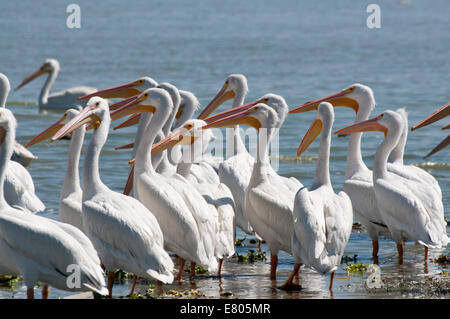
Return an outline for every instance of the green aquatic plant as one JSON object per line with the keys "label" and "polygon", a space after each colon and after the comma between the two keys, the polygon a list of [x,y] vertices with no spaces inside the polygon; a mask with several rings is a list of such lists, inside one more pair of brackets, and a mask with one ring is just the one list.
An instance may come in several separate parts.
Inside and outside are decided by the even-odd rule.
{"label": "green aquatic plant", "polygon": [[265,252],[262,251],[258,249],[257,251],[250,249],[247,254],[248,255],[244,255],[238,254],[238,262],[244,262],[253,263],[257,261],[265,261],[266,259]]}
{"label": "green aquatic plant", "polygon": [[434,258],[432,261],[433,263],[437,263],[443,265],[448,265],[450,262],[450,254],[446,255],[443,253],[438,257]]}
{"label": "green aquatic plant", "polygon": [[195,272],[198,274],[204,274],[208,273],[208,270],[200,266],[195,266]]}
{"label": "green aquatic plant", "polygon": [[354,253],[353,257],[350,257],[346,255],[342,256],[341,260],[341,264],[343,263],[347,264],[352,261],[352,262],[356,262],[357,260],[357,256],[359,255],[355,254]]}
{"label": "green aquatic plant", "polygon": [[6,286],[10,288],[13,288],[16,284],[18,282],[23,280],[23,277],[19,276],[1,275],[0,276],[0,286]]}
{"label": "green aquatic plant", "polygon": [[242,238],[240,238],[239,240],[239,238],[235,240],[235,246],[242,246],[242,244],[246,239],[246,237]]}
{"label": "green aquatic plant", "polygon": [[345,271],[346,269],[348,273],[357,273],[361,274],[367,271],[369,266],[369,264],[365,264],[361,262],[360,262],[356,264],[349,264],[347,263],[348,268],[344,268]]}

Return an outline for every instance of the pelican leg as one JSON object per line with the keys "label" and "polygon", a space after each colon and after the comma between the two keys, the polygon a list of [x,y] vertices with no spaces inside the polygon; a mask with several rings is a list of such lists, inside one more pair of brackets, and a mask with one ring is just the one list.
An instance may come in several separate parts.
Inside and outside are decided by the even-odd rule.
{"label": "pelican leg", "polygon": [[46,283],[45,286],[44,284],[41,292],[42,295],[42,299],[48,299],[49,291],[49,287]]}
{"label": "pelican leg", "polygon": [[424,249],[424,261],[427,262],[428,258],[428,247],[425,246]]}
{"label": "pelican leg", "polygon": [[191,262],[190,265],[190,274],[191,276],[195,276],[195,267],[196,263],[195,262]]}
{"label": "pelican leg", "polygon": [[378,240],[372,240],[372,257],[375,258],[378,256],[379,247],[379,243]]}
{"label": "pelican leg", "polygon": [[259,240],[258,243],[258,247],[259,251],[262,251],[262,240]]}
{"label": "pelican leg", "polygon": [[181,258],[180,259],[180,265],[179,272],[176,278],[177,281],[181,281],[184,267],[185,263],[185,260]]}
{"label": "pelican leg", "polygon": [[129,296],[130,294],[131,296],[134,292],[137,280],[137,275],[133,275],[133,279],[132,286],[130,292]]}
{"label": "pelican leg", "polygon": [[112,298],[112,291],[115,277],[114,275],[114,271],[108,271],[107,275],[108,277],[108,282],[107,286],[108,290],[108,298]]}
{"label": "pelican leg", "polygon": [[27,299],[34,299],[34,287],[27,287]]}
{"label": "pelican leg", "polygon": [[225,258],[221,258],[219,261],[218,276],[221,277],[221,273],[224,259]]}
{"label": "pelican leg", "polygon": [[278,256],[276,255],[271,254],[271,267],[270,278],[271,280],[275,280],[276,278],[276,272],[278,260]]}
{"label": "pelican leg", "polygon": [[403,247],[404,243],[402,242],[401,244],[397,244],[398,257],[398,261],[399,265],[403,264]]}
{"label": "pelican leg", "polygon": [[292,271],[289,277],[279,288],[283,290],[299,290],[302,288],[301,285],[294,284],[293,281],[292,283],[294,277],[295,277],[299,274],[300,266],[301,268],[301,263],[295,263]]}
{"label": "pelican leg", "polygon": [[336,271],[333,271],[330,276],[330,281],[329,290],[332,291],[334,278]]}

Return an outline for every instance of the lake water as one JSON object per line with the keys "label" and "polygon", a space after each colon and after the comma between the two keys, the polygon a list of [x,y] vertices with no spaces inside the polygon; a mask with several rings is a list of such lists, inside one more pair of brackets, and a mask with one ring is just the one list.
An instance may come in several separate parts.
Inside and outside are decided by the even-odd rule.
{"label": "lake water", "polygon": [[[250,101],[270,92],[282,95],[291,108],[312,99],[333,93],[356,82],[371,86],[377,103],[374,113],[406,106],[411,126],[449,101],[450,37],[448,22],[450,3],[444,0],[430,2],[413,0],[377,1],[381,9],[381,29],[369,29],[366,24],[366,1],[347,2],[324,1],[307,3],[287,1],[161,1],[75,1],[81,7],[81,29],[69,29],[66,25],[66,1],[30,1],[2,1],[0,5],[0,71],[9,77],[13,88],[48,58],[57,58],[61,65],[61,72],[52,89],[53,93],[79,84],[104,88],[148,75],[160,82],[171,82],[179,88],[194,92],[204,107],[220,88],[227,74],[240,73],[247,75],[249,90],[246,100]],[[208,296],[217,297],[224,291],[231,291],[237,298],[329,298],[328,279],[310,270],[302,270],[301,281],[304,288],[301,292],[287,293],[274,288],[285,280],[292,267],[292,258],[286,254],[280,254],[278,280],[275,284],[268,279],[269,261],[252,264],[239,264],[235,258],[225,263],[222,280],[212,275],[200,275],[195,279],[171,285],[167,289],[188,289],[193,285]],[[52,144],[42,143],[30,148],[39,159],[33,162],[30,169],[38,195],[48,207],[43,216],[58,219],[58,200],[65,170],[68,140]],[[440,128],[449,123],[444,120],[409,135],[405,153],[405,163],[418,165],[435,176],[442,189],[446,218],[450,221],[450,173],[449,150],[444,150],[425,161],[421,158],[447,135]],[[279,147],[280,155],[279,174],[297,177],[306,187],[312,184],[319,141],[314,142],[301,160],[296,160],[295,152],[315,113],[289,115],[280,132]],[[449,278],[444,269],[431,262],[425,270],[423,262],[423,249],[410,242],[406,245],[404,266],[397,266],[395,244],[384,239],[380,244],[380,260],[381,274],[387,285],[402,279],[423,283],[430,276],[441,279],[449,288]],[[38,79],[16,92],[11,92],[7,104],[18,120],[17,140],[24,144],[59,118],[60,114],[39,114],[36,102],[44,79]],[[101,156],[101,177],[112,190],[121,191],[126,179],[129,151],[115,151],[113,147],[129,143],[133,139],[135,128],[111,132]],[[334,294],[336,298],[368,297],[400,297],[406,295],[395,288],[370,292],[364,285],[367,275],[348,275],[344,263],[338,270]],[[341,190],[344,179],[348,138],[332,138],[330,171],[335,192]],[[345,252],[347,256],[358,255],[358,262],[371,263],[371,242],[365,234],[354,231]],[[363,136],[362,149],[365,162],[370,168],[376,148],[382,140],[382,134],[368,133]],[[339,107],[336,111],[335,129],[353,123],[353,110]],[[25,288],[19,285],[14,289],[0,288],[0,298],[24,298]],[[115,288],[114,296],[126,296],[130,283],[126,281]],[[71,293],[51,289],[50,298],[66,296]],[[430,251],[430,258],[449,252],[448,248]],[[246,253],[248,246],[237,248],[240,253]],[[226,103],[219,110],[227,109],[231,103]],[[421,296],[412,289],[412,296]]]}

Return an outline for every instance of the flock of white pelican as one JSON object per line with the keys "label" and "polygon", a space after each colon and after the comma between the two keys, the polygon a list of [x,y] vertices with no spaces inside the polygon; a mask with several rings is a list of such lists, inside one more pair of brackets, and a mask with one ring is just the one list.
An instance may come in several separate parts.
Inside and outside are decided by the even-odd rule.
{"label": "flock of white pelican", "polygon": [[[236,227],[265,241],[270,252],[271,269],[269,278],[276,279],[277,257],[280,250],[292,255],[295,263],[291,274],[280,289],[298,289],[293,280],[303,264],[323,274],[331,273],[329,289],[351,233],[354,216],[362,225],[373,242],[373,257],[377,261],[379,237],[391,238],[397,244],[399,263],[403,263],[403,245],[407,239],[425,246],[425,261],[429,248],[441,248],[448,244],[441,189],[433,176],[416,166],[403,164],[403,155],[408,133],[407,115],[404,109],[386,111],[369,119],[375,104],[373,91],[367,86],[357,83],[339,92],[304,104],[290,111],[283,97],[270,93],[255,101],[244,103],[248,89],[245,75],[229,74],[219,92],[196,118],[192,118],[200,103],[191,92],[180,90],[170,83],[159,83],[148,77],[98,91],[94,88],[76,87],[49,96],[49,90],[59,71],[59,62],[49,58],[39,69],[24,79],[17,89],[43,74],[49,74],[39,97],[39,109],[58,109],[66,111],[59,120],[30,141],[26,147],[49,139],[53,142],[71,134],[66,173],[59,200],[59,222],[36,214],[46,208],[36,195],[31,177],[25,167],[35,157],[15,141],[17,123],[13,113],[4,107],[10,88],[8,78],[0,73],[0,260],[0,274],[23,276],[28,298],[34,298],[34,287],[38,281],[43,284],[42,296],[47,299],[49,286],[69,291],[93,291],[111,297],[115,271],[120,269],[133,274],[132,294],[138,278],[156,279],[159,284],[181,281],[186,260],[190,263],[191,275],[195,275],[196,264],[221,276],[223,261],[233,255]],[[314,182],[308,189],[299,180],[278,175],[270,164],[269,145],[288,114],[316,111],[316,117],[303,138],[297,152],[299,157],[320,134],[320,144]],[[111,122],[128,116],[128,120],[113,129],[138,124],[135,142],[118,148],[132,148],[129,176],[123,194],[111,190],[102,182],[99,170],[101,150],[107,140]],[[335,194],[331,182],[329,168],[330,149],[336,106],[351,107],[356,113],[355,123],[333,134],[350,134],[345,181],[342,192]],[[372,171],[365,165],[361,153],[362,132],[379,131],[384,133],[384,139],[376,150]],[[202,155],[213,137],[212,128],[231,128],[225,159]],[[250,155],[239,132],[239,125],[252,126],[258,133],[256,159]],[[450,114],[450,102],[411,129],[418,129]],[[93,130],[82,164],[83,174],[80,182],[79,164],[86,131]],[[78,268],[79,285],[72,287],[67,284],[73,264]],[[232,108],[215,115],[211,115],[223,102],[233,99]],[[449,144],[448,137],[431,152],[436,152]],[[172,257],[178,256],[179,269],[177,275]],[[110,105],[107,99],[125,99]]]}

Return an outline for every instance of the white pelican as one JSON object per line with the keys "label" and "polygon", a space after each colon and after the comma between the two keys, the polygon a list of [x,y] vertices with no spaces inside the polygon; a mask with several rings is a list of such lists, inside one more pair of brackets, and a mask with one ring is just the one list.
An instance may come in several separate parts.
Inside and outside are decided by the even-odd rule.
{"label": "white pelican", "polygon": [[[269,143],[282,124],[288,108],[284,100],[280,97],[281,103],[271,107],[260,102],[254,106],[243,106],[236,108],[242,112],[237,113],[232,109],[228,112],[232,114],[212,122],[208,119],[204,120],[210,124],[202,128],[222,127],[242,124],[254,127],[258,132],[257,157],[254,162],[252,174],[245,193],[245,212],[250,224],[258,235],[265,240],[269,248],[271,256],[271,269],[270,278],[275,279],[278,260],[277,253],[281,250],[291,253],[291,240],[293,229],[293,222],[292,213],[296,191],[293,191],[283,177],[276,175],[270,164],[269,153]],[[297,182],[300,189],[302,183]],[[276,112],[276,107],[281,109]]]}
{"label": "white pelican", "polygon": [[37,70],[25,78],[20,85],[15,88],[15,91],[19,89],[41,75],[48,73],[48,76],[41,90],[38,101],[39,109],[42,110],[61,110],[65,111],[67,108],[72,107],[81,106],[81,103],[77,101],[77,98],[95,91],[97,89],[93,87],[81,86],[75,87],[57,92],[49,96],[51,87],[53,84],[60,70],[59,62],[55,59],[47,59]]}
{"label": "white pelican", "polygon": [[[426,126],[445,117],[450,115],[450,102],[448,103],[437,110],[432,114],[411,128],[411,132],[412,131],[421,127]],[[450,134],[433,149],[426,155],[423,157],[426,158],[430,156],[444,148],[449,145],[450,145]],[[449,125],[442,127],[443,131],[445,129],[449,129],[450,127]]]}
{"label": "white pelican", "polygon": [[[178,130],[176,130],[154,147],[163,150],[165,144],[172,146],[174,141],[179,141],[177,145],[185,144],[188,145],[184,150],[180,161],[177,166],[177,173],[187,179],[197,190],[203,197],[208,204],[217,212],[216,216],[219,227],[216,235],[215,254],[219,261],[218,275],[221,276],[221,272],[224,259],[232,256],[235,252],[234,245],[235,231],[234,222],[234,202],[231,191],[225,184],[219,182],[199,179],[192,174],[192,168],[194,163],[202,160],[204,148],[206,147],[213,136],[211,130],[200,130],[201,127],[208,124],[202,120],[196,119],[186,121]],[[208,166],[208,163],[202,163],[205,170]],[[214,173],[213,167],[209,166],[210,171]]]}
{"label": "white pelican", "polygon": [[442,204],[436,203],[435,192],[426,182],[420,182],[399,176],[387,170],[387,160],[390,153],[397,144],[402,133],[403,123],[401,115],[393,111],[388,110],[374,118],[354,124],[338,131],[334,134],[346,134],[367,131],[379,131],[384,132],[385,136],[384,140],[377,149],[374,160],[373,175],[373,182],[377,203],[385,223],[388,227],[397,246],[400,265],[403,261],[403,240],[414,240],[425,246],[425,262],[427,259],[428,247],[435,248],[445,247],[449,241],[446,231],[446,223],[444,219],[444,212]]}
{"label": "white pelican", "polygon": [[135,101],[121,107],[111,114],[118,117],[139,112],[148,112],[141,115],[140,121],[147,121],[146,129],[138,146],[134,169],[134,196],[138,199],[155,214],[164,235],[164,242],[166,249],[181,257],[180,270],[176,280],[181,280],[185,261],[186,260],[196,263],[210,271],[216,270],[218,265],[214,253],[214,237],[216,233],[217,222],[214,218],[213,212],[201,195],[193,188],[187,180],[178,174],[168,177],[156,172],[152,164],[151,147],[158,132],[163,126],[172,110],[173,106],[171,97],[165,90],[154,88],[145,91],[138,96]]}
{"label": "white pelican", "polygon": [[[254,159],[246,150],[245,145],[240,136],[239,126],[237,125],[227,130],[226,149],[226,158],[219,166],[218,171],[221,182],[228,186],[232,193],[235,203],[235,223],[241,230],[250,235],[256,235],[251,226],[245,213],[245,191],[250,180]],[[248,90],[247,80],[245,76],[241,74],[230,74],[221,89],[211,101],[199,115],[197,119],[205,119],[217,108],[227,100],[233,99],[232,108],[242,105]]]}
{"label": "white pelican", "polygon": [[[32,161],[36,159],[37,157],[33,155],[30,151],[16,141],[15,140],[13,154],[11,159],[19,163],[25,167],[28,167]],[[0,73],[0,108],[4,108],[6,106],[6,102],[8,95],[10,91],[10,83],[7,77],[2,73]]]}
{"label": "white pelican", "polygon": [[[5,199],[5,195],[3,191],[3,184],[5,176],[5,171],[8,167],[7,163],[11,157],[17,123],[12,113],[6,109],[0,111],[0,129],[1,133],[0,150],[0,272],[4,274],[17,275],[22,275],[27,289],[27,298],[34,298],[34,285],[39,281],[45,283],[42,291],[44,299],[48,297],[48,285],[64,290],[79,291],[87,291],[91,290],[105,295],[107,292],[99,259],[90,241],[83,233],[73,226],[35,215],[9,206]],[[70,276],[76,276],[71,279]]]}
{"label": "white pelican", "polygon": [[433,176],[424,170],[419,167],[412,165],[404,165],[403,160],[404,151],[407,139],[408,133],[408,116],[404,108],[402,108],[395,111],[402,116],[403,126],[402,133],[397,144],[390,154],[388,161],[388,171],[392,172],[405,178],[409,178],[418,182],[426,182],[435,190],[437,203],[442,203],[442,192],[438,182]]}
{"label": "white pelican", "polygon": [[[10,161],[7,163],[8,167],[5,174],[4,189],[3,188],[5,198],[10,206],[17,206],[33,213],[39,212],[44,210],[45,206],[35,193],[34,183],[30,174],[18,161]],[[6,76],[0,73],[0,89],[3,93],[0,100],[2,108],[0,110],[4,109],[5,102],[9,91],[9,82]],[[26,153],[21,151],[24,147],[16,142],[14,142],[14,153],[16,153],[16,158],[23,159],[19,162],[29,162],[31,152]],[[24,153],[24,156],[19,155]]]}
{"label": "white pelican", "polygon": [[332,290],[334,275],[339,264],[352,230],[353,216],[351,200],[346,193],[342,191],[335,195],[331,182],[329,171],[329,159],[334,113],[332,105],[326,102],[321,102],[318,107],[316,118],[302,140],[297,152],[297,156],[304,152],[317,136],[321,134],[318,158],[314,182],[309,190],[303,186],[296,194],[293,213],[294,221],[294,229],[292,239],[292,253],[296,263],[290,277],[281,287],[287,289],[293,286],[292,280],[302,264],[312,267],[320,273],[331,273],[329,289]]}
{"label": "white pelican", "polygon": [[[79,161],[85,134],[85,125],[82,125],[72,133],[72,136],[68,153],[67,168],[63,185],[61,190],[59,202],[59,212],[60,220],[83,230],[82,215],[82,191],[79,178]],[[27,143],[27,147],[31,146],[53,136],[60,129],[67,123],[79,114],[79,110],[73,109],[68,109],[60,119],[48,128]]]}
{"label": "white pelican", "polygon": [[164,243],[163,235],[156,219],[152,213],[136,199],[110,190],[101,180],[99,174],[99,157],[101,149],[106,141],[111,120],[108,104],[103,98],[93,97],[87,103],[86,107],[74,118],[63,126],[53,137],[52,141],[60,138],[73,131],[85,123],[91,123],[95,130],[86,152],[83,169],[82,190],[83,190],[82,217],[84,230],[93,243],[108,274],[108,286],[109,296],[111,296],[115,269],[122,269],[134,274],[134,279],[132,288],[133,292],[137,276],[148,278],[154,278],[164,283],[171,283],[173,279],[173,262],[163,247]]}
{"label": "white pelican", "polygon": [[[373,187],[372,172],[365,164],[362,158],[361,151],[361,143],[362,133],[355,133],[350,136],[348,147],[345,180],[343,187],[344,192],[351,198],[353,210],[355,216],[365,229],[372,241],[372,255],[376,264],[378,259],[378,248],[379,250],[378,237],[392,238],[388,228],[385,224],[379,211]],[[345,106],[353,109],[356,113],[355,123],[368,119],[371,112],[375,105],[375,101],[373,93],[370,87],[357,83],[337,93],[316,100],[310,101],[299,107],[289,111],[289,113],[297,113],[317,110],[318,105],[322,102],[328,102],[335,106]]]}

